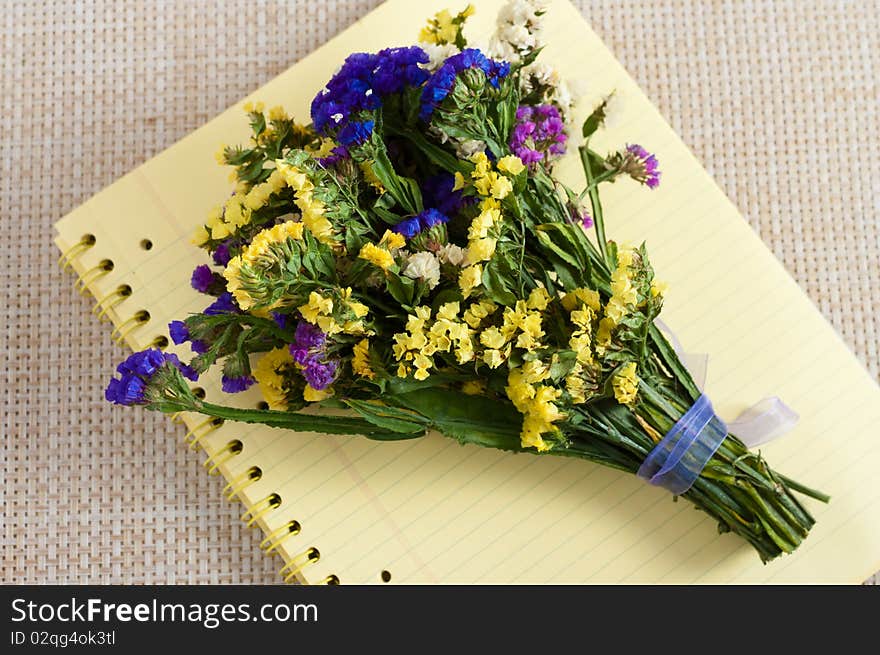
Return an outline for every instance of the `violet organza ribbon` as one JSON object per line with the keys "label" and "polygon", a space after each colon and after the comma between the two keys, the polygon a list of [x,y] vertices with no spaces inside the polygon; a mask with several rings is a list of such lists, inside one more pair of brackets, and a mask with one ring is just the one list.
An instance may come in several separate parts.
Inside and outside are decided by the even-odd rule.
{"label": "violet organza ribbon", "polygon": [[690,488],[728,433],[728,429],[724,422],[716,416],[709,398],[703,393],[692,406],[653,449],[639,468],[637,475],[654,485],[663,487],[676,495],[681,495]]}
{"label": "violet organza ribbon", "polygon": [[[738,415],[734,420],[727,422],[728,431],[735,435],[750,449],[773,440],[794,429],[800,417],[778,397],[772,396],[761,400]],[[704,389],[708,365],[708,354],[685,353],[677,336],[668,326],[659,319],[655,320],[657,327],[668,335],[679,358],[688,370],[698,388]]]}

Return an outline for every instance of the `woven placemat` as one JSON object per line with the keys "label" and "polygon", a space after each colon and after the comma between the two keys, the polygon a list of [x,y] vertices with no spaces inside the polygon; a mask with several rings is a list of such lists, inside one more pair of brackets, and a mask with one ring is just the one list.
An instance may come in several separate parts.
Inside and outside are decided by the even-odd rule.
{"label": "woven placemat", "polygon": [[[0,14],[0,213],[0,244],[7,295],[2,307],[3,395],[2,581],[8,583],[276,583],[281,562],[258,551],[258,534],[239,523],[240,507],[221,499],[222,480],[206,476],[199,457],[183,447],[181,429],[148,412],[116,411],[100,400],[106,378],[124,352],[111,345],[106,324],[98,324],[89,312],[93,302],[74,293],[71,276],[58,271],[51,223],[115,179],[157,153],[296,61],[379,3],[375,0],[333,2],[264,0],[166,2],[39,0],[7,3]],[[673,0],[596,0],[579,3],[582,11],[876,378],[880,369],[880,278],[875,267],[880,258],[880,167],[877,71],[880,67],[880,5],[836,0],[739,0],[692,2]]]}

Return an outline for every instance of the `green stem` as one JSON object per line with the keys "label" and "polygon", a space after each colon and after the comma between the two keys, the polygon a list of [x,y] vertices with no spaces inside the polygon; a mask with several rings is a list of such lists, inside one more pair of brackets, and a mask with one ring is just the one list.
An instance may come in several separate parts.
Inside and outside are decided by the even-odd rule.
{"label": "green stem", "polygon": [[607,247],[607,242],[604,225],[604,218],[598,191],[598,187],[594,185],[596,179],[593,175],[590,159],[590,151],[586,143],[578,148],[589,191],[593,215],[594,226],[596,233],[599,248],[606,265],[610,268],[612,265],[608,258]]}

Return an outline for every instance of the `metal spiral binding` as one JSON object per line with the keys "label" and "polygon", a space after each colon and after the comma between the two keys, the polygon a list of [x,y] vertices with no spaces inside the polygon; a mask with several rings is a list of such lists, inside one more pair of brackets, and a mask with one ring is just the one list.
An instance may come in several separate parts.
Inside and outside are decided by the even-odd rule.
{"label": "metal spiral binding", "polygon": [[[223,420],[211,417],[204,420],[196,425],[186,433],[183,440],[192,450],[196,450],[199,446],[202,439],[223,425]],[[174,416],[171,420],[176,422]]]}
{"label": "metal spiral binding", "polygon": [[262,478],[262,470],[257,466],[251,466],[248,470],[229,481],[222,491],[226,496],[229,501],[233,500],[239,493],[252,484],[258,481]]}
{"label": "metal spiral binding", "polygon": [[203,462],[203,466],[208,469],[208,474],[212,477],[220,474],[219,467],[241,453],[243,449],[243,445],[240,440],[235,439],[228,442],[223,448],[212,454]]}
{"label": "metal spiral binding", "polygon": [[301,531],[301,526],[299,522],[295,520],[290,520],[287,523],[268,534],[260,543],[260,548],[266,552],[266,554],[270,554],[279,547],[284,541],[290,537],[298,535]]}
{"label": "metal spiral binding", "polygon": [[127,284],[121,284],[113,291],[105,295],[96,302],[91,311],[95,314],[99,321],[109,320],[108,311],[121,303],[132,294],[132,288]]}
{"label": "metal spiral binding", "polygon": [[75,244],[62,253],[58,260],[58,264],[61,266],[63,271],[72,266],[73,261],[87,250],[95,245],[96,239],[94,235],[90,234],[86,234],[81,237],[80,241]]}
{"label": "metal spiral binding", "polygon": [[280,495],[276,493],[272,493],[259,501],[249,508],[241,515],[240,520],[245,522],[246,527],[251,527],[256,524],[258,520],[273,510],[278,508],[281,504],[282,500]]}
{"label": "metal spiral binding", "polygon": [[117,325],[111,333],[111,336],[117,344],[121,344],[124,340],[131,332],[145,324],[150,320],[150,313],[145,310],[140,310],[127,320]]}
{"label": "metal spiral binding", "polygon": [[95,266],[78,275],[74,285],[78,292],[82,295],[88,290],[88,286],[100,278],[108,274],[113,270],[115,265],[112,260],[107,259],[103,259]]}
{"label": "metal spiral binding", "polygon": [[320,552],[316,547],[312,547],[307,550],[300,553],[295,556],[278,572],[283,578],[283,582],[288,583],[295,579],[298,574],[309,565],[318,562],[320,558]]}

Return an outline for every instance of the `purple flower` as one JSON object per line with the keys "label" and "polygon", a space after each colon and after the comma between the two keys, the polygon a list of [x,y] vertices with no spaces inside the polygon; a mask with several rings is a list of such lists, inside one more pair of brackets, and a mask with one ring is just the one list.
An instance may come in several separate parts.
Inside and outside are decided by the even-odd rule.
{"label": "purple flower", "polygon": [[231,258],[228,242],[222,242],[217,247],[212,256],[214,263],[220,266],[226,266]]}
{"label": "purple flower", "polygon": [[659,163],[655,155],[650,153],[641,146],[636,144],[631,144],[626,147],[626,153],[630,156],[624,158],[629,160],[628,166],[624,171],[636,180],[644,184],[651,189],[655,189],[659,186],[661,173],[658,168]]}
{"label": "purple flower", "polygon": [[209,288],[211,287],[215,280],[214,275],[209,266],[204,264],[196,267],[192,273],[191,282],[192,288],[202,293],[208,293]]}
{"label": "purple flower", "polygon": [[174,344],[179,345],[190,340],[190,334],[186,325],[183,321],[175,320],[168,324],[171,339]]}
{"label": "purple flower", "polygon": [[588,229],[592,227],[594,223],[593,219],[589,213],[583,212],[580,218],[580,222],[584,229]]}
{"label": "purple flower", "polygon": [[338,366],[338,363],[334,360],[326,362],[321,362],[317,360],[310,360],[303,370],[303,375],[309,385],[314,389],[319,391],[327,388],[334,381]]}
{"label": "purple flower", "polygon": [[448,222],[449,218],[438,210],[433,208],[429,208],[420,213],[417,217],[418,218],[423,230],[429,230],[435,226],[444,224]]}
{"label": "purple flower", "polygon": [[296,363],[303,366],[312,358],[312,356],[308,348],[300,347],[295,344],[290,344],[289,349],[291,355]]}
{"label": "purple flower", "polygon": [[223,392],[228,393],[238,393],[244,391],[254,384],[255,380],[252,376],[248,375],[237,377],[228,377],[224,374],[221,378],[221,387]]}
{"label": "purple flower", "polygon": [[290,318],[290,315],[285,314],[278,312],[272,312],[271,315],[273,320],[280,329],[285,330],[287,329]]}
{"label": "purple flower", "polygon": [[564,130],[564,124],[557,108],[549,103],[535,106],[520,106],[516,112],[516,122],[512,131],[509,144],[512,152],[516,155],[527,165],[550,159],[552,156],[564,154],[566,147],[567,136]]}
{"label": "purple flower", "polygon": [[125,405],[143,404],[147,402],[146,394],[151,382],[159,371],[167,364],[173,365],[187,378],[194,381],[198,379],[198,374],[194,369],[182,363],[176,355],[169,353],[163,353],[158,349],[149,349],[131,355],[116,367],[121,378],[112,378],[105,391],[105,399],[116,404]]}
{"label": "purple flower", "polygon": [[222,313],[237,313],[240,311],[235,302],[231,293],[225,292],[219,296],[216,300],[202,312],[206,315],[216,315]]}
{"label": "purple flower", "polygon": [[488,59],[480,50],[472,48],[466,48],[459,53],[447,58],[428,80],[423,89],[421,96],[419,117],[427,122],[438,105],[452,92],[459,74],[467,70],[473,69],[482,71],[490,85],[496,88],[500,85],[501,80],[509,74],[510,66],[509,62],[499,62]]}
{"label": "purple flower", "polygon": [[295,342],[298,347],[309,349],[324,346],[326,339],[326,334],[316,326],[306,321],[300,321],[297,325],[294,335]]}
{"label": "purple flower", "polygon": [[203,354],[207,352],[209,348],[206,342],[202,340],[192,340],[190,345],[193,352],[197,354]]}

